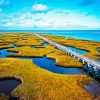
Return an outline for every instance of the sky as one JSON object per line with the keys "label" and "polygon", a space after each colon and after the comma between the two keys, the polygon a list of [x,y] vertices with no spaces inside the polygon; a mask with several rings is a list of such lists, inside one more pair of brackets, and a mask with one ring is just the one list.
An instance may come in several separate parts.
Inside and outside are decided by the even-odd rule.
{"label": "sky", "polygon": [[89,30],[91,29],[96,30],[100,29],[100,0],[0,0],[0,30],[21,30],[43,30]]}

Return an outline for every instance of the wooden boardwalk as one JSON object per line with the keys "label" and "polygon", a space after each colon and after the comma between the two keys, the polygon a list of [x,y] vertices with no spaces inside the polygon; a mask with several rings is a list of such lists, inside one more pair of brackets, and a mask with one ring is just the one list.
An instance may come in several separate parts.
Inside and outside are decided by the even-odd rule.
{"label": "wooden boardwalk", "polygon": [[91,59],[87,57],[75,52],[76,51],[71,51],[73,50],[69,49],[63,45],[59,44],[48,39],[38,34],[34,33],[34,34],[42,39],[52,45],[63,51],[70,56],[77,59],[78,61],[82,62],[85,67],[89,70],[91,71],[96,75],[100,77],[100,64],[94,60]]}

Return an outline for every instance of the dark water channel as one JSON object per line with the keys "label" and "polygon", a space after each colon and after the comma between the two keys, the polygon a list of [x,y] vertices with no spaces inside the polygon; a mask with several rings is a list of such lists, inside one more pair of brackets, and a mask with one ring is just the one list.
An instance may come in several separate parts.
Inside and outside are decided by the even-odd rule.
{"label": "dark water channel", "polygon": [[21,81],[19,79],[11,78],[1,78],[0,81],[0,93],[2,93],[8,96],[9,96],[9,100],[17,100],[17,97],[13,97],[11,94],[11,92],[21,84]]}

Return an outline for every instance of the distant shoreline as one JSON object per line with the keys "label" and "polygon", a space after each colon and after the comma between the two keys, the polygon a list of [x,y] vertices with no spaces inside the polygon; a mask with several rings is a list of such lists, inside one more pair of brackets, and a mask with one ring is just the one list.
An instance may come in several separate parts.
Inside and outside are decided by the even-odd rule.
{"label": "distant shoreline", "polygon": [[65,32],[66,31],[70,32],[77,31],[75,32],[80,31],[90,31],[94,32],[92,31],[99,32],[100,32],[100,30],[0,30],[0,32],[49,32],[47,31],[55,32],[53,31],[57,32],[58,31],[63,32],[61,31]]}
{"label": "distant shoreline", "polygon": [[55,36],[60,36],[74,38],[86,40],[90,40],[100,42],[100,30],[2,30],[4,31],[0,31],[0,33],[10,32],[13,33],[11,32],[16,33],[16,32],[19,33],[44,33],[48,35]]}

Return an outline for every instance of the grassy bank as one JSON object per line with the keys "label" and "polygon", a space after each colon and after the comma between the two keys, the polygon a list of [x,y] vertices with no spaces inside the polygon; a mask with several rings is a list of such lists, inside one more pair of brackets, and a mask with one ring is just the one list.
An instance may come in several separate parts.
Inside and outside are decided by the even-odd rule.
{"label": "grassy bank", "polygon": [[0,59],[0,77],[4,77],[13,76],[21,77],[22,81],[23,79],[23,84],[16,89],[12,92],[14,96],[23,96],[27,99],[26,100],[60,100],[82,100],[86,98],[88,99],[86,100],[92,100],[93,96],[90,95],[83,87],[83,85],[93,80],[85,75],[64,75],[56,74],[40,68],[38,66],[34,65],[32,61],[30,60],[23,60],[10,58],[6,58],[4,59]]}

